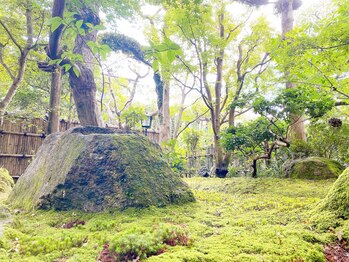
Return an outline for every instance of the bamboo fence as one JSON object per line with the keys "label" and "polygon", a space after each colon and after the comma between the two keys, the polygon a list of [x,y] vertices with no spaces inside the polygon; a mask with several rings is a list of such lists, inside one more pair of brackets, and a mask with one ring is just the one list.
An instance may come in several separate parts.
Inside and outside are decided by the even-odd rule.
{"label": "bamboo fence", "polygon": [[185,157],[187,164],[186,172],[184,172],[184,176],[187,177],[192,177],[198,175],[199,175],[201,169],[204,168],[209,171],[210,171],[213,166],[214,162],[214,148],[212,144],[211,146],[205,149],[201,149],[191,152]]}
{"label": "bamboo fence", "polygon": [[[46,120],[38,118],[33,119],[17,118],[12,118],[6,117],[0,127],[0,167],[3,167],[7,169],[12,177],[17,178],[23,173],[32,160],[43,141],[46,136],[47,122]],[[69,123],[62,120],[60,123],[60,131],[64,131],[70,128],[78,125],[78,123]]]}
{"label": "bamboo fence", "polygon": [[[7,169],[12,177],[16,180],[25,170],[32,160],[46,136],[47,124],[46,120],[38,118],[33,119],[19,118],[13,118],[5,117],[3,122],[0,126],[0,168],[3,167]],[[60,124],[60,131],[62,132],[79,125],[77,122],[67,122],[61,119]],[[147,131],[147,138],[159,145],[159,133],[152,131]]]}

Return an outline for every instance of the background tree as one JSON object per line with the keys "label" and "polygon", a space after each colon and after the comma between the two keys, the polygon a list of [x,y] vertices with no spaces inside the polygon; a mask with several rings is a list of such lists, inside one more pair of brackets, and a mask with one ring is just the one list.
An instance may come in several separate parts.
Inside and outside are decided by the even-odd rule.
{"label": "background tree", "polygon": [[281,45],[275,42],[275,61],[282,67],[288,67],[289,71],[292,76],[292,80],[295,84],[304,86],[314,90],[320,90],[328,94],[331,94],[336,102],[336,106],[347,105],[349,96],[347,69],[348,36],[347,26],[347,11],[349,7],[349,1],[334,1],[334,7],[322,7],[326,9],[323,17],[312,15],[313,21],[307,22],[288,35],[290,41]]}
{"label": "background tree", "polygon": [[[279,146],[289,147],[291,143],[288,136],[289,131],[288,131],[294,122],[293,115],[305,115],[311,119],[316,119],[322,117],[332,109],[335,103],[332,97],[323,92],[312,91],[306,88],[286,89],[280,92],[276,98],[272,100],[267,100],[261,96],[253,102],[254,111],[266,118],[270,123],[268,127],[270,132],[274,135],[275,138],[267,153],[260,156],[255,157],[253,161],[253,177],[257,177],[257,161],[261,159],[270,159],[274,149]],[[272,131],[270,127],[276,128],[277,132]],[[293,140],[292,143],[299,141],[303,141],[301,140]],[[287,127],[288,128],[283,128],[285,122]]]}
{"label": "background tree", "polygon": [[126,54],[131,55],[135,60],[140,62],[153,69],[153,76],[157,98],[157,105],[158,109],[156,113],[158,114],[160,121],[160,141],[162,142],[170,139],[170,132],[169,95],[169,86],[170,82],[168,78],[168,72],[166,72],[175,58],[176,54],[180,48],[168,38],[164,38],[164,41],[151,42],[149,47],[143,47],[135,40],[123,35],[117,34],[105,34],[102,39],[102,43],[110,46],[113,51],[121,51]]}
{"label": "background tree", "polygon": [[[260,70],[268,61],[268,55],[262,55],[262,38],[267,36],[265,23],[255,23],[253,33],[239,35],[246,21],[235,22],[229,18],[226,7],[227,3],[212,1],[211,6],[199,5],[191,3],[169,6],[165,19],[172,35],[179,38],[183,47],[188,51],[182,56],[178,55],[177,57],[193,80],[195,90],[199,92],[211,115],[211,124],[214,135],[216,174],[219,178],[227,175],[230,158],[230,152],[225,152],[220,142],[221,127],[225,124],[233,127],[236,117],[243,112],[237,112],[235,104],[252,78],[251,74],[260,74],[265,70]],[[231,54],[235,51],[238,55],[237,59]],[[238,35],[245,40],[236,41]]]}
{"label": "background tree", "polygon": [[[21,84],[24,78],[28,59],[31,51],[38,46],[38,43],[40,39],[44,21],[44,14],[37,1],[26,0],[28,1],[8,1],[2,4],[3,8],[0,12],[0,30],[1,34],[0,39],[0,65],[9,77],[9,86],[5,92],[5,96],[0,101],[0,117],[1,119]],[[14,6],[19,11],[14,14],[13,11]],[[16,56],[16,62],[11,58]],[[23,23],[26,27],[22,27]]]}
{"label": "background tree", "polygon": [[[279,0],[275,2],[271,2],[267,0],[241,0],[239,1],[249,5],[256,6],[260,6],[268,4],[275,4],[275,9],[277,13],[281,15],[281,30],[282,28],[281,37],[285,43],[289,43],[288,37],[288,33],[292,31],[294,26],[294,10],[296,10],[302,5],[301,0]],[[304,124],[304,120],[303,116],[299,115],[292,115],[293,123],[290,127],[289,134],[291,138],[306,141],[306,136]],[[286,88],[296,88],[295,84],[291,82],[292,76],[290,72],[289,67],[285,66],[282,70],[284,73],[284,77],[286,80]]]}
{"label": "background tree", "polygon": [[[48,56],[53,60],[48,64],[55,64],[54,67],[58,68],[62,67],[64,71],[69,73],[69,80],[80,123],[84,125],[102,126],[102,122],[96,98],[97,86],[94,75],[94,64],[96,63],[101,66],[98,55],[105,55],[108,49],[104,46],[99,46],[96,42],[98,29],[101,29],[100,23],[99,12],[101,10],[109,13],[116,10],[120,4],[124,6],[124,10],[117,12],[111,16],[113,18],[131,13],[131,5],[135,6],[135,1],[129,1],[128,4],[122,3],[112,3],[108,1],[102,1],[98,3],[77,0],[68,2],[63,16],[64,3],[59,0],[53,8],[58,15],[53,17],[50,22],[52,32],[48,49]],[[65,32],[64,38],[66,49],[61,53],[59,49],[62,30]],[[104,76],[101,83],[104,89]],[[41,68],[45,69],[45,62]],[[74,45],[69,44],[74,40]],[[57,75],[57,79],[61,79]]]}

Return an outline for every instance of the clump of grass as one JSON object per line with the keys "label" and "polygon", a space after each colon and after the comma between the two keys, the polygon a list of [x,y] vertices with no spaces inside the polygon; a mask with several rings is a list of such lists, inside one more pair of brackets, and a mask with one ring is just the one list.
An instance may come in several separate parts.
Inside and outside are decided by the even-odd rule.
{"label": "clump of grass", "polygon": [[187,232],[183,228],[176,226],[164,224],[159,224],[150,229],[133,228],[122,233],[110,241],[110,252],[116,256],[116,261],[130,261],[140,259],[144,259],[151,256],[158,255],[165,252],[167,246],[175,246],[179,245],[184,246],[189,246],[189,238]]}

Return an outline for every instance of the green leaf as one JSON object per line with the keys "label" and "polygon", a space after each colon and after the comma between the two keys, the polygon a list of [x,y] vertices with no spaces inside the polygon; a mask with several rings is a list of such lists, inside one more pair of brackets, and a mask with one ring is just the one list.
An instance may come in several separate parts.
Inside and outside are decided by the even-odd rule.
{"label": "green leaf", "polygon": [[62,61],[62,59],[54,59],[49,61],[49,65],[60,64]]}
{"label": "green leaf", "polygon": [[77,67],[76,66],[72,66],[74,67],[72,68],[74,73],[76,77],[79,77],[80,75],[80,73]]}
{"label": "green leaf", "polygon": [[171,50],[167,52],[167,54],[168,62],[171,63],[175,60],[176,56],[176,52],[175,52]]}
{"label": "green leaf", "polygon": [[47,23],[47,24],[51,26],[51,31],[54,32],[57,28],[63,24],[63,19],[57,16],[58,17],[54,17],[48,20]]}
{"label": "green leaf", "polygon": [[155,72],[159,70],[159,61],[158,60],[154,60],[153,64],[152,62],[152,67],[154,71]]}
{"label": "green leaf", "polygon": [[101,25],[97,25],[92,28],[95,30],[104,30],[105,28],[105,26]]}
{"label": "green leaf", "polygon": [[89,22],[85,23],[86,26],[90,28],[93,28],[95,26],[91,23],[87,23]]}
{"label": "green leaf", "polygon": [[68,72],[72,67],[72,65],[70,64],[65,64],[61,67],[63,68],[65,72]]}
{"label": "green leaf", "polygon": [[82,24],[83,24],[83,20],[79,20],[74,24],[78,27],[76,28],[81,28]]}
{"label": "green leaf", "polygon": [[46,24],[49,26],[50,26],[54,23],[60,23],[62,22],[62,18],[61,18],[57,16],[55,17],[53,17],[47,20]]}

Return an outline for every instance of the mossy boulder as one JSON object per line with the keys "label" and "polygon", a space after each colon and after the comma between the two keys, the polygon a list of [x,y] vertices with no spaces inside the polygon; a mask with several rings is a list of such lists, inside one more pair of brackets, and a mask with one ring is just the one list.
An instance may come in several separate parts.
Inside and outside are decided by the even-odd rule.
{"label": "mossy boulder", "polygon": [[327,211],[333,213],[337,217],[348,219],[349,217],[349,168],[346,168],[344,172],[341,174],[333,185],[326,197],[322,200],[316,208],[315,212],[319,214],[319,211]]}
{"label": "mossy boulder", "polygon": [[338,177],[344,169],[342,165],[338,162],[330,159],[318,157],[310,157],[303,159],[299,159],[286,162],[283,166],[283,172],[284,176],[290,178],[307,179],[311,179],[318,180],[323,179],[338,178]]}
{"label": "mossy boulder", "polygon": [[173,203],[179,204],[194,201],[193,195],[186,184],[177,175],[173,173],[165,160],[159,147],[143,136],[131,133],[117,133],[111,129],[88,127],[71,129],[64,133],[53,134],[47,137],[38,152],[37,156],[17,182],[8,200],[14,207],[28,209],[36,208],[61,210],[76,209],[94,212],[115,208],[159,206],[163,206]]}

